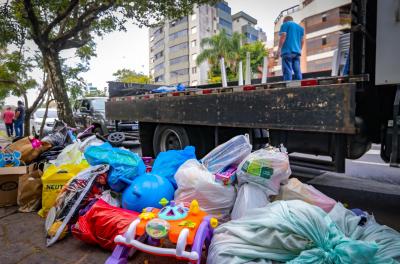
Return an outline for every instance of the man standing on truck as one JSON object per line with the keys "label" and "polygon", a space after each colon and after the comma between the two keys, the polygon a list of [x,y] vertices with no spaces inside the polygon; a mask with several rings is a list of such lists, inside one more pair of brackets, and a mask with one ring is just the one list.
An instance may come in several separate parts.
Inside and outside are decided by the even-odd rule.
{"label": "man standing on truck", "polygon": [[282,67],[283,77],[284,81],[288,81],[292,80],[292,75],[294,72],[294,80],[302,80],[302,75],[300,67],[300,61],[301,51],[303,46],[304,40],[304,30],[301,26],[294,22],[292,16],[286,16],[284,19],[280,29],[279,36],[279,43],[277,55],[282,57]]}

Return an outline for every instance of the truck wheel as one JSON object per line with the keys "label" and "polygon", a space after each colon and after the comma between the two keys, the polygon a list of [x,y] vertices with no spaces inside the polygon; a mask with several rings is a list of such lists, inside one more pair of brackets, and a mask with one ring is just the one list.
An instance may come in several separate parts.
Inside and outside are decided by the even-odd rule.
{"label": "truck wheel", "polygon": [[178,150],[182,149],[190,144],[188,135],[186,131],[183,127],[178,126],[162,125],[158,125],[155,131],[153,139],[153,146],[155,156],[160,152],[164,152],[165,151],[175,149],[173,150]]}

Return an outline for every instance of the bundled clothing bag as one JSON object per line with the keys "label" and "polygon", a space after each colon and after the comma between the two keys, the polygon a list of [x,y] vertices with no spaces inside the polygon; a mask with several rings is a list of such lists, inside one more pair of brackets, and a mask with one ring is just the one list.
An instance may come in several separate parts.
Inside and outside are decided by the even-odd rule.
{"label": "bundled clothing bag", "polygon": [[327,263],[340,264],[344,263],[367,264],[399,263],[394,259],[400,257],[400,233],[388,228],[380,226],[372,221],[360,227],[360,216],[357,216],[350,211],[336,205],[330,214],[326,214],[322,209],[299,200],[291,201],[277,201],[269,204],[265,207],[249,210],[242,218],[228,222],[216,228],[209,250],[207,263],[211,264],[261,263],[271,263],[275,261],[300,264],[322,264]]}

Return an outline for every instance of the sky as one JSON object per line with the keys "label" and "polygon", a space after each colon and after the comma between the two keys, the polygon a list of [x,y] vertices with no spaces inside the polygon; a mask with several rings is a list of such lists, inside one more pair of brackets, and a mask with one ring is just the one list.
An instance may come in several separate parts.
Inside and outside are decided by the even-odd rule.
{"label": "sky", "polygon": [[[91,59],[90,66],[90,70],[82,75],[86,82],[91,84],[101,90],[107,87],[107,82],[115,79],[113,73],[120,69],[125,68],[148,74],[149,68],[149,56],[148,29],[139,27],[128,23],[126,32],[116,32],[110,33],[103,37],[94,39],[97,45],[96,52],[98,56]],[[227,0],[228,3],[232,10],[232,14],[240,11],[244,11],[258,20],[257,26],[262,28],[267,34],[268,42],[273,40],[274,21],[281,11],[299,3],[299,0]],[[14,97],[6,98],[6,104],[16,104],[18,98]],[[40,78],[41,75],[38,71],[31,74],[36,78]],[[34,98],[37,92],[30,91],[29,96]],[[67,52],[64,56],[72,56]]]}

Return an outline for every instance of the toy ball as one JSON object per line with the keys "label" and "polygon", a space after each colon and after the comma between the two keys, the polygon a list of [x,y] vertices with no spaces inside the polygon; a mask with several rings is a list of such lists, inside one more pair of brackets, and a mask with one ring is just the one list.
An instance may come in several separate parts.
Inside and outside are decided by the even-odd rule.
{"label": "toy ball", "polygon": [[163,206],[159,203],[162,198],[172,201],[175,190],[173,186],[170,181],[163,177],[153,174],[142,174],[133,180],[127,188],[123,191],[122,198],[122,207],[126,209],[135,211],[140,212],[147,207],[161,208]]}

